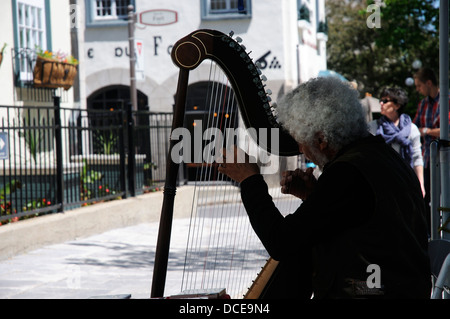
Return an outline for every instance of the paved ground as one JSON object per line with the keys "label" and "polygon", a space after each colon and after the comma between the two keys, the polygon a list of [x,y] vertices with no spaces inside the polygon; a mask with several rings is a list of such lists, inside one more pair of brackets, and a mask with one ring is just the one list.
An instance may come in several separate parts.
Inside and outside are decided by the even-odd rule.
{"label": "paved ground", "polygon": [[[131,294],[133,298],[149,298],[150,294],[154,255],[158,228],[158,223],[149,223],[110,231],[87,238],[49,246],[21,255],[11,258],[0,263],[0,298],[5,299],[56,299],[83,299],[98,296],[126,294]],[[166,294],[177,294],[180,290],[180,280],[181,272],[176,269],[169,269],[166,287]],[[184,252],[186,241],[182,232],[178,230],[172,238],[172,250],[174,254]],[[175,221],[174,227],[183,228],[187,221],[183,219]]]}
{"label": "paved ground", "polygon": [[[86,238],[48,246],[0,262],[0,299],[81,299],[130,294],[133,299],[145,299],[150,297],[153,267],[158,231],[158,222],[117,229]],[[173,224],[170,257],[164,296],[176,295],[187,288],[181,288],[189,223],[189,219],[175,219]],[[251,257],[246,266],[250,273],[250,279],[254,279],[264,257],[259,254],[259,260],[256,264]],[[222,261],[217,272],[212,276],[223,276],[225,263],[230,255],[220,257]],[[204,270],[204,263],[200,263],[194,270],[199,268],[201,274]],[[239,263],[239,255],[234,252],[235,257],[234,266]],[[249,256],[249,246],[243,252]],[[251,251],[253,257],[259,251]],[[212,232],[212,236],[216,236],[217,232]],[[207,236],[204,241],[210,241]],[[242,277],[242,271],[237,274]],[[209,228],[205,223],[204,229]],[[199,288],[194,286],[187,289]],[[229,276],[239,276],[233,274]]]}
{"label": "paved ground", "polygon": [[[89,237],[47,246],[4,260],[0,262],[0,299],[84,299],[103,296],[128,295],[136,299],[145,299],[150,297],[153,267],[158,233],[159,222],[151,222],[113,230]],[[199,212],[199,224],[186,218],[176,218],[173,222],[169,263],[164,296],[179,294],[182,290],[199,288],[197,283],[212,282],[226,288],[228,293],[236,297],[242,296],[266,260],[266,253],[249,225],[244,209],[237,207],[234,202],[222,205],[222,210],[213,214],[207,202]],[[188,236],[190,241],[195,241],[195,247],[200,247],[187,258],[192,266],[185,276],[185,282],[182,288],[182,282]],[[217,251],[210,250],[210,243],[218,242],[220,236],[224,249]],[[214,264],[214,273],[204,271],[210,264]],[[235,274],[229,270],[241,265],[241,271]],[[230,288],[230,282],[239,282],[234,291]],[[246,246],[239,245],[239,239],[243,236]],[[197,229],[199,233],[194,233],[193,228]],[[189,230],[190,222],[194,226]],[[186,279],[193,280],[186,284]]]}

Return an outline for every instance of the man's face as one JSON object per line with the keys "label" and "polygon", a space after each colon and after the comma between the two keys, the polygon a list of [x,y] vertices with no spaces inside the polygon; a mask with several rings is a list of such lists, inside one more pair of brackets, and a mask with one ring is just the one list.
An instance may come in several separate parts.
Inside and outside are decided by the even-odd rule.
{"label": "man's face", "polygon": [[430,91],[428,83],[420,81],[419,79],[415,78],[415,83],[416,91],[420,93],[420,94],[424,96],[428,96]]}
{"label": "man's face", "polygon": [[298,143],[299,149],[299,151],[305,155],[307,159],[311,161],[315,164],[322,170],[324,166],[329,160],[326,155],[326,154],[321,151],[319,147],[316,146],[303,143],[302,144]]}

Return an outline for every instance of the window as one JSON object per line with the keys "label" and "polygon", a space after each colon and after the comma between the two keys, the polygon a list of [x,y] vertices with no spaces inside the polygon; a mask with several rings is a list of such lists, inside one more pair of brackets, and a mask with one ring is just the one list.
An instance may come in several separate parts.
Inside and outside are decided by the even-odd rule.
{"label": "window", "polygon": [[110,20],[127,19],[128,14],[128,10],[127,6],[131,4],[131,0],[96,0],[92,6],[93,14],[93,20],[97,21],[106,20]]}
{"label": "window", "polygon": [[238,6],[238,0],[211,0],[210,3],[210,13],[215,14],[219,14],[224,12],[228,12],[239,11]]}
{"label": "window", "polygon": [[[19,46],[21,48],[30,48],[34,49],[36,45],[43,48],[45,43],[45,29],[44,6],[43,1],[34,1],[32,5],[24,1],[20,1],[17,3],[18,9],[18,24]],[[35,5],[41,2],[40,7]]]}
{"label": "window", "polygon": [[302,4],[299,9],[298,12],[298,20],[305,20],[309,22],[310,22],[310,11],[307,5],[306,4]]}
{"label": "window", "polygon": [[45,0],[16,0],[15,25],[17,35],[15,41],[15,45],[18,53],[25,58],[19,59],[20,77],[21,80],[25,80],[30,79],[30,74],[32,74],[32,66],[29,60],[27,51],[34,51],[38,47],[44,50],[48,49],[47,42],[46,12],[45,9]]}
{"label": "window", "polygon": [[251,0],[202,0],[202,19],[207,20],[229,19],[244,18],[251,18]]}

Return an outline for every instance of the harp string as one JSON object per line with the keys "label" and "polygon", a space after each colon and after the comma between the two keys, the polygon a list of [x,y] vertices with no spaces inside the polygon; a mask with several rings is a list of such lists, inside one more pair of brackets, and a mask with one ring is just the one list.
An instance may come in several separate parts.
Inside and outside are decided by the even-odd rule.
{"label": "harp string", "polygon": [[[194,289],[226,288],[228,294],[234,298],[242,297],[267,259],[268,255],[251,227],[246,213],[240,198],[239,188],[223,175],[212,165],[211,152],[204,152],[203,162],[197,168],[188,234],[181,286],[182,292]],[[203,120],[203,124],[208,128],[218,128],[220,132],[225,132],[227,127],[236,128],[238,123],[239,111],[236,99],[225,75],[216,63],[210,61],[208,90],[205,101],[209,108]],[[280,211],[290,212],[299,205],[294,201],[287,202],[287,195],[281,194],[279,187],[272,187],[269,191],[276,203],[281,202]],[[250,143],[241,143],[238,145],[250,154],[251,148]],[[209,135],[203,136],[205,140],[211,141],[213,131],[209,131]]]}
{"label": "harp string", "polygon": [[[192,208],[189,236],[185,261],[182,289],[206,288],[217,281],[222,282],[226,280],[231,281],[230,276],[227,276],[223,270],[223,253],[220,247],[224,242],[226,246],[234,246],[238,240],[238,236],[226,235],[225,229],[236,229],[237,217],[233,217],[233,209],[224,205],[214,212],[214,216],[208,216],[209,203],[206,202],[209,197],[215,203],[227,201],[232,203],[237,201],[239,193],[235,191],[230,194],[229,189],[236,187],[224,184],[225,177],[217,172],[212,166],[204,162],[198,169],[194,200]],[[207,103],[210,107],[206,121],[209,127],[216,127],[222,130],[235,120],[237,115],[236,110],[237,106],[224,74],[218,71],[218,67],[211,62],[210,73],[210,89],[207,95]],[[234,248],[227,257],[229,261],[228,269],[232,270],[234,259]],[[213,176],[216,180],[216,184],[221,186],[211,187],[208,182]],[[195,258],[198,265],[201,259],[201,270],[194,271],[195,265]],[[235,216],[243,208],[239,207],[234,211]],[[197,281],[200,281],[200,287],[195,287]],[[210,158],[206,158],[206,162],[211,162]],[[211,152],[205,155],[211,156]],[[211,135],[205,138],[210,139]]]}
{"label": "harp string", "polygon": [[[217,262],[218,244],[220,237],[220,221],[222,220],[223,216],[211,220],[209,232],[206,243],[206,253],[203,262],[203,274],[201,288],[205,288],[205,286],[209,286],[210,282],[214,282],[215,270],[215,266]],[[224,82],[225,78],[222,75],[222,80],[218,79],[213,81],[215,85],[214,99],[214,103],[210,104],[210,109],[212,105],[212,109],[207,113],[212,114],[211,121],[212,122],[208,127],[213,127],[222,130],[223,120],[223,114],[225,98],[224,91],[224,85],[218,84]],[[215,179],[222,177],[217,175],[217,170],[210,165],[206,165],[206,167],[202,165],[202,167],[209,171],[208,180],[212,180],[213,174]],[[208,191],[213,193],[214,202],[219,202],[223,195],[219,193],[217,187],[209,187],[205,185],[207,187]],[[211,163],[213,154],[211,152],[207,152],[206,163]],[[209,131],[209,135],[205,136],[207,140],[211,141],[213,132]],[[220,75],[218,68],[214,65],[215,74]],[[218,211],[223,215],[223,209]]]}
{"label": "harp string", "polygon": [[[196,210],[200,207],[204,207],[206,199],[208,198],[208,189],[204,190],[200,184],[210,178],[211,172],[206,169],[205,162],[202,161],[201,167],[197,168],[195,184],[194,185],[194,196],[192,204],[190,224],[188,238],[182,284],[182,290],[195,288],[194,285],[200,272],[200,269],[193,270],[199,264],[194,262],[196,260],[200,260],[202,242],[203,240],[203,233],[206,228],[206,219],[200,218],[201,212]],[[210,108],[216,104],[217,93],[213,93],[217,90],[217,82],[212,80],[218,69],[210,62],[210,68],[207,95],[206,96],[206,103]],[[207,124],[212,122],[211,113],[211,109],[203,118]]]}
{"label": "harp string", "polygon": [[[219,248],[222,246],[226,247],[230,246],[230,236],[224,231],[234,219],[230,219],[231,208],[223,205],[217,209],[217,217],[212,220],[211,232],[214,232],[208,246],[213,250],[208,250],[211,254],[211,260],[205,260],[205,265],[209,265],[205,269],[205,281],[202,285],[202,288],[208,287],[216,282],[222,282],[226,276],[225,270],[219,269],[221,261],[225,257],[220,254],[224,252]],[[228,85],[228,80],[220,71],[219,74],[222,78],[218,78],[213,82],[225,84],[216,87],[221,91],[216,93],[217,101],[214,105],[215,109],[209,113],[214,114],[213,118],[217,121],[212,125],[222,131],[234,121],[234,116],[237,106]],[[219,183],[223,185],[220,189],[214,187],[215,195],[214,203],[225,202],[228,195],[229,186]],[[233,251],[227,256],[230,262],[227,268],[231,271],[234,257]],[[219,173],[219,182],[223,182],[226,178]],[[234,192],[235,197],[230,199],[231,202],[236,202],[236,192]]]}

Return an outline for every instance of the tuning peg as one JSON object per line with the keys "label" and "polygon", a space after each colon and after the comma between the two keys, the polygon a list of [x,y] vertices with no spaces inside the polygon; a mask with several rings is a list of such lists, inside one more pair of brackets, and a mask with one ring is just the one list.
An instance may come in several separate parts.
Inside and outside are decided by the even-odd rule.
{"label": "tuning peg", "polygon": [[277,108],[277,103],[273,102],[275,103],[272,103],[272,108],[275,108],[273,109]]}
{"label": "tuning peg", "polygon": [[243,41],[241,37],[237,36],[235,40],[237,41],[235,42],[241,43]]}
{"label": "tuning peg", "polygon": [[230,31],[229,34],[230,38],[231,37],[234,35],[234,31]]}
{"label": "tuning peg", "polygon": [[262,75],[261,78],[262,81],[267,81],[267,77],[264,75]]}
{"label": "tuning peg", "polygon": [[246,48],[244,45],[240,45],[243,50],[244,50],[245,52]]}
{"label": "tuning peg", "polygon": [[269,96],[270,95],[272,94],[272,91],[269,89],[267,89],[266,92]]}

